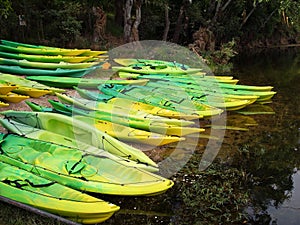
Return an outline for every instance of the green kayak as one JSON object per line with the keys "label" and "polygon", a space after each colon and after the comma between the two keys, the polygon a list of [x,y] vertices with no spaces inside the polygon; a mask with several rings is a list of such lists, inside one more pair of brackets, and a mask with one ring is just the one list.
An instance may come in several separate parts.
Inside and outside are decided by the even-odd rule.
{"label": "green kayak", "polygon": [[168,118],[154,115],[141,110],[131,109],[132,108],[121,107],[117,104],[111,104],[103,102],[87,100],[87,99],[73,97],[59,93],[55,93],[60,101],[67,104],[74,105],[79,108],[96,111],[105,115],[122,117],[130,120],[143,121],[155,122],[160,123],[164,123],[168,125],[184,126],[188,126],[194,124],[194,122],[185,120]]}
{"label": "green kayak", "polygon": [[66,88],[73,88],[74,86],[78,86],[82,88],[96,88],[101,84],[117,84],[128,85],[132,84],[137,85],[145,85],[148,81],[147,79],[133,80],[111,80],[97,79],[87,78],[67,77],[43,76],[27,76],[26,79],[27,79],[39,82],[49,86],[55,87]]}
{"label": "green kayak", "polygon": [[126,72],[144,74],[179,74],[177,75],[186,74],[191,74],[195,73],[200,72],[203,70],[199,68],[190,68],[174,67],[165,65],[161,64],[163,65],[153,65],[147,66],[149,65],[128,66],[127,67],[115,66],[112,67],[113,70],[119,72]]}
{"label": "green kayak", "polygon": [[0,64],[4,65],[8,65],[17,66],[28,68],[43,69],[59,69],[57,68],[65,69],[79,69],[88,68],[94,66],[95,66],[100,63],[98,62],[92,62],[72,63],[63,62],[55,63],[35,62],[34,62],[26,60],[26,59],[19,60],[15,59],[0,58]]}
{"label": "green kayak", "polygon": [[57,92],[62,93],[60,92],[65,92],[65,90],[44,85],[34,81],[31,81],[20,76],[18,76],[11,74],[0,73],[0,80],[2,80],[16,85],[24,87],[40,89],[45,90],[49,90],[53,92]]}
{"label": "green kayak", "polygon": [[[41,49],[58,50],[64,50],[64,48],[53,47],[49,46],[39,45],[30,44],[17,42],[5,40],[1,39],[0,42],[1,44],[13,47],[19,47],[34,48]],[[92,56],[97,56],[108,53],[106,52],[108,51],[97,51],[89,49],[84,49],[85,51],[79,55],[83,56],[81,55]],[[66,49],[69,50],[73,50],[71,49]],[[82,51],[81,49],[78,50]]]}
{"label": "green kayak", "polygon": [[[113,137],[117,138],[119,140],[127,142],[132,142],[136,143],[149,145],[154,146],[160,146],[180,141],[185,140],[183,137],[164,135],[153,132],[143,130],[126,126],[113,122],[105,120],[96,119],[96,118],[84,115],[75,115],[70,112],[66,112],[65,110],[50,108],[41,106],[27,101],[27,105],[35,111],[46,112],[57,112],[62,113],[66,115],[72,116],[76,119],[86,123],[93,126],[97,129],[108,134]],[[48,101],[53,105],[61,104],[52,100],[51,100]]]}
{"label": "green kayak", "polygon": [[62,56],[60,55],[56,56],[38,55],[20,54],[16,53],[12,53],[0,51],[0,57],[14,59],[22,60],[25,59],[29,61],[39,62],[56,63],[62,62],[77,63],[85,62],[90,61],[97,60],[97,58],[94,58],[90,56]]}
{"label": "green kayak", "polygon": [[87,124],[74,118],[57,113],[39,112],[15,111],[10,110],[8,111],[0,112],[1,114],[18,122],[26,124],[36,128],[44,129],[59,134],[63,135],[70,138],[75,139],[94,146],[124,158],[143,163],[157,167],[156,163],[154,162],[146,155],[140,150],[122,142],[101,131],[94,128],[94,127]]}
{"label": "green kayak", "polygon": [[162,193],[173,186],[173,182],[158,175],[146,171],[131,167],[127,167],[119,163],[104,155],[101,157],[96,157],[91,154],[84,154],[81,150],[66,147],[48,142],[27,138],[11,134],[5,135],[0,135],[1,143],[1,148],[0,161],[10,164],[39,175],[45,178],[78,190],[113,195],[126,195],[130,196],[143,195],[153,195]]}
{"label": "green kayak", "polygon": [[51,55],[58,56],[56,55],[69,56],[76,56],[84,53],[90,51],[90,49],[72,49],[52,48],[37,48],[39,47],[34,48],[22,46],[11,46],[0,44],[0,51],[16,53],[28,54],[41,55]]}
{"label": "green kayak", "polygon": [[11,119],[0,119],[0,124],[10,132],[21,136],[33,139],[50,142],[56,144],[65,146],[71,148],[78,149],[86,154],[91,154],[97,157],[101,157],[105,156],[125,166],[133,167],[145,170],[151,172],[157,172],[159,168],[145,164],[139,163],[135,161],[125,159],[121,157],[116,156],[104,150],[80,141],[46,130],[37,128],[21,123],[15,121]]}
{"label": "green kayak", "polygon": [[[88,223],[92,220],[98,223],[102,222],[106,220],[119,210],[119,207],[113,204],[104,201],[68,187],[51,180],[45,178],[31,172],[6,163],[0,160],[0,195],[4,197],[21,203],[26,204],[45,211],[56,214],[81,223]],[[0,133],[1,139],[2,139],[4,135]]]}
{"label": "green kayak", "polygon": [[43,69],[39,69],[25,68],[18,66],[0,65],[0,72],[13,74],[24,75],[30,75],[49,76],[64,76],[77,77],[81,77],[91,72],[97,68],[95,67],[80,69],[60,69],[60,68],[53,70]]}

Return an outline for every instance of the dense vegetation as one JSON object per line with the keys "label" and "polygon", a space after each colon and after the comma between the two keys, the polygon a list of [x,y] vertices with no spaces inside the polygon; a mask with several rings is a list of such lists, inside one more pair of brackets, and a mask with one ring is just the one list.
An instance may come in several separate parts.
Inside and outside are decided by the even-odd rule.
{"label": "dense vegetation", "polygon": [[173,42],[193,48],[199,52],[220,49],[222,45],[233,40],[238,46],[249,47],[299,43],[300,17],[300,2],[295,0],[182,0],[117,0],[113,1],[101,0],[46,0],[42,1],[34,0],[0,0],[0,38],[5,39],[30,42],[68,47],[74,47],[111,48],[122,43],[137,40],[164,40]]}

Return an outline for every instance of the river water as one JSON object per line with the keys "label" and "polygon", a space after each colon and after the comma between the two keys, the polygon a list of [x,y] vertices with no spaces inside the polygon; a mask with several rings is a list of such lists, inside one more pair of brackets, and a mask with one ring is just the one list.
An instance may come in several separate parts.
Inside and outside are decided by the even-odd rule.
{"label": "river water", "polygon": [[[227,117],[228,123],[246,129],[235,130],[227,130],[219,153],[215,160],[226,167],[226,171],[215,174],[215,169],[207,171],[211,176],[197,172],[198,164],[202,154],[196,151],[192,158],[182,170],[172,177],[175,181],[175,186],[160,196],[127,198],[119,197],[102,197],[121,206],[121,210],[103,224],[266,224],[291,225],[300,224],[300,106],[299,98],[300,82],[300,49],[274,49],[245,55],[239,55],[234,61],[233,76],[239,80],[239,84],[258,85],[272,85],[277,93],[270,103],[261,106],[260,112],[265,113],[256,115],[244,115],[228,112]],[[198,145],[203,148],[204,142]],[[191,165],[196,161],[196,166]],[[233,171],[228,168],[238,169]]]}

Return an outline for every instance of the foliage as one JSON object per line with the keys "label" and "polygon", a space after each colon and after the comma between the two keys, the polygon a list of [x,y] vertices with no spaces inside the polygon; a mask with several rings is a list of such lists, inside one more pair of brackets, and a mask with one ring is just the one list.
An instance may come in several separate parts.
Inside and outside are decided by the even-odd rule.
{"label": "foliage", "polygon": [[8,0],[0,0],[0,18],[2,17],[6,19],[7,19],[7,18],[9,14],[12,9],[12,6],[10,1]]}

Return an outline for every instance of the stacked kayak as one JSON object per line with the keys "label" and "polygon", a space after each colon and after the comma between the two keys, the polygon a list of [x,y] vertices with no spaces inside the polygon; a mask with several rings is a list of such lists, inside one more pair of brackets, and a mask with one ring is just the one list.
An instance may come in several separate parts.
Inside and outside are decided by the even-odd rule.
{"label": "stacked kayak", "polygon": [[0,107],[5,107],[9,106],[9,103],[18,103],[29,98],[38,98],[47,95],[52,94],[55,92],[63,92],[64,90],[57,88],[50,87],[33,81],[28,80],[22,77],[16,76],[16,75],[0,73],[0,100],[4,102],[0,102]]}
{"label": "stacked kayak", "polygon": [[[115,205],[73,189],[54,181],[50,180],[28,171],[4,162],[1,159],[0,164],[0,195],[7,198],[59,215],[79,223],[91,224],[103,222],[112,216],[115,212],[119,210],[119,207]],[[1,138],[3,138],[3,134],[1,134]]]}
{"label": "stacked kayak", "polygon": [[22,75],[52,76],[81,77],[92,72],[97,68],[100,67],[106,57],[105,56],[106,51],[93,51],[90,49],[72,49],[60,48],[27,44],[4,40],[0,40],[0,72]]}

